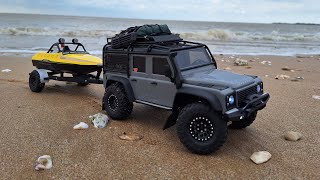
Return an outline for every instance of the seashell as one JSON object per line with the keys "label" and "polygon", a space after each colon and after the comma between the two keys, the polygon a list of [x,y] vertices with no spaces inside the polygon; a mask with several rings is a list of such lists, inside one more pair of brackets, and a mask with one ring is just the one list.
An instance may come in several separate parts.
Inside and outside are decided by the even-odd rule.
{"label": "seashell", "polygon": [[7,69],[3,69],[5,70],[1,70],[1,72],[7,72],[5,73],[10,72],[13,70]]}
{"label": "seashell", "polygon": [[89,127],[89,125],[83,122],[80,122],[80,123],[74,126],[73,129],[77,130],[88,129]]}
{"label": "seashell", "polygon": [[109,117],[107,115],[100,113],[96,114],[91,116],[89,116],[89,119],[93,124],[95,128],[105,128],[109,120]]}
{"label": "seashell", "polygon": [[35,170],[38,170],[36,171],[46,169],[51,169],[53,166],[51,157],[48,155],[44,155],[42,156],[41,156],[37,159],[35,167]]}
{"label": "seashell", "polygon": [[142,139],[143,137],[143,136],[135,134],[128,134],[124,132],[123,134],[119,136],[120,139],[130,141],[138,141]]}

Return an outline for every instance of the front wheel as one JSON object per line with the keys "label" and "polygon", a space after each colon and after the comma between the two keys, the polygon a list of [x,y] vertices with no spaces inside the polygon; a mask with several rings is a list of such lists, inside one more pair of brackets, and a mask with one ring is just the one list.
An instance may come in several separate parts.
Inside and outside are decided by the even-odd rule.
{"label": "front wheel", "polygon": [[219,116],[214,112],[210,111],[210,108],[206,105],[202,103],[193,103],[184,107],[180,113],[177,120],[177,130],[178,136],[182,144],[189,150],[194,153],[199,154],[208,154],[212,153],[216,151],[225,143],[227,136],[228,131],[227,128],[227,123]]}
{"label": "front wheel", "polygon": [[123,86],[119,83],[115,83],[106,88],[106,90],[103,101],[104,101],[104,107],[108,114],[112,119],[118,120],[122,120],[127,119],[130,115],[132,111],[133,107],[133,103],[129,101],[129,99]]}
{"label": "front wheel", "polygon": [[32,92],[40,92],[44,89],[45,85],[45,83],[41,83],[40,76],[38,72],[39,71],[34,70],[30,73],[29,80],[29,87]]}

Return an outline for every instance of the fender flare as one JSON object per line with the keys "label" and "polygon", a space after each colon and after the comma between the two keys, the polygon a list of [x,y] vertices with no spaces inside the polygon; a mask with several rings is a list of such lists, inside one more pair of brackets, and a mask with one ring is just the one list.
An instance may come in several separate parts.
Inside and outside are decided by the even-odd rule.
{"label": "fender flare", "polygon": [[177,96],[180,94],[185,94],[193,96],[196,96],[206,100],[210,104],[211,108],[215,111],[222,111],[223,109],[221,105],[221,103],[219,99],[213,94],[205,90],[192,88],[193,87],[183,87],[179,89],[177,93],[174,101],[174,105],[176,104]]}
{"label": "fender flare", "polygon": [[106,81],[106,87],[107,87],[111,84],[113,83],[111,82],[117,82],[121,83],[124,87],[130,102],[134,102],[135,100],[135,98],[133,90],[131,85],[128,79],[123,77],[113,76],[108,76],[107,80]]}
{"label": "fender flare", "polygon": [[49,82],[49,76],[47,70],[43,69],[36,69],[36,70],[38,73],[40,77],[40,82],[43,83]]}

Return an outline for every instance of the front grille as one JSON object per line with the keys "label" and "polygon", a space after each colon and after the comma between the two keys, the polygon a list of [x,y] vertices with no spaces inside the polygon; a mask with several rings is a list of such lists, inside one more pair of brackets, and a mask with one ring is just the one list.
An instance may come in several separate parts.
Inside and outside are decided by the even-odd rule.
{"label": "front grille", "polygon": [[248,88],[237,92],[237,103],[238,107],[244,107],[246,105],[245,101],[247,97],[248,96],[254,94],[256,94],[257,93],[256,86],[253,86]]}

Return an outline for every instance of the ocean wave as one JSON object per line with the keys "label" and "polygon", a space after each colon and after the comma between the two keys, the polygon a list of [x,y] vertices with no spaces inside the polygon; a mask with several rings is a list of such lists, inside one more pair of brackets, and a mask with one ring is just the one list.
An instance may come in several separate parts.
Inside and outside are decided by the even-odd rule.
{"label": "ocean wave", "polygon": [[116,31],[108,30],[65,30],[54,28],[33,28],[25,27],[21,28],[15,27],[9,27],[7,28],[0,28],[0,34],[4,35],[19,36],[42,36],[46,35],[47,36],[53,36],[74,37],[102,37],[100,36],[110,37],[114,36],[116,33]]}
{"label": "ocean wave", "polygon": [[320,41],[320,33],[314,34],[301,34],[297,33],[287,34],[282,34],[277,31],[274,31],[268,34],[257,33],[243,32],[235,32],[230,30],[218,29],[212,29],[205,32],[190,32],[180,33],[181,37],[184,39],[200,41],[242,41],[240,42],[247,41],[268,41],[273,42],[286,41],[299,42],[304,41],[302,42],[312,41],[312,42],[316,41]]}
{"label": "ocean wave", "polygon": [[[274,31],[270,33],[252,32],[247,32],[235,31],[224,29],[211,29],[203,32],[179,32],[181,37],[186,40],[205,41],[238,41],[242,42],[247,41],[264,41],[277,42],[281,41],[304,42],[309,42],[307,41],[316,42],[320,42],[320,33],[314,34],[301,34],[297,33],[285,34],[279,33],[278,31]],[[85,30],[84,29],[74,30],[68,29],[68,30],[56,28],[46,28],[16,27],[9,27],[5,28],[0,28],[0,35],[21,36],[49,36],[72,37],[90,37],[94,38],[103,37],[111,37],[120,32],[113,30],[93,30],[89,29]]]}

